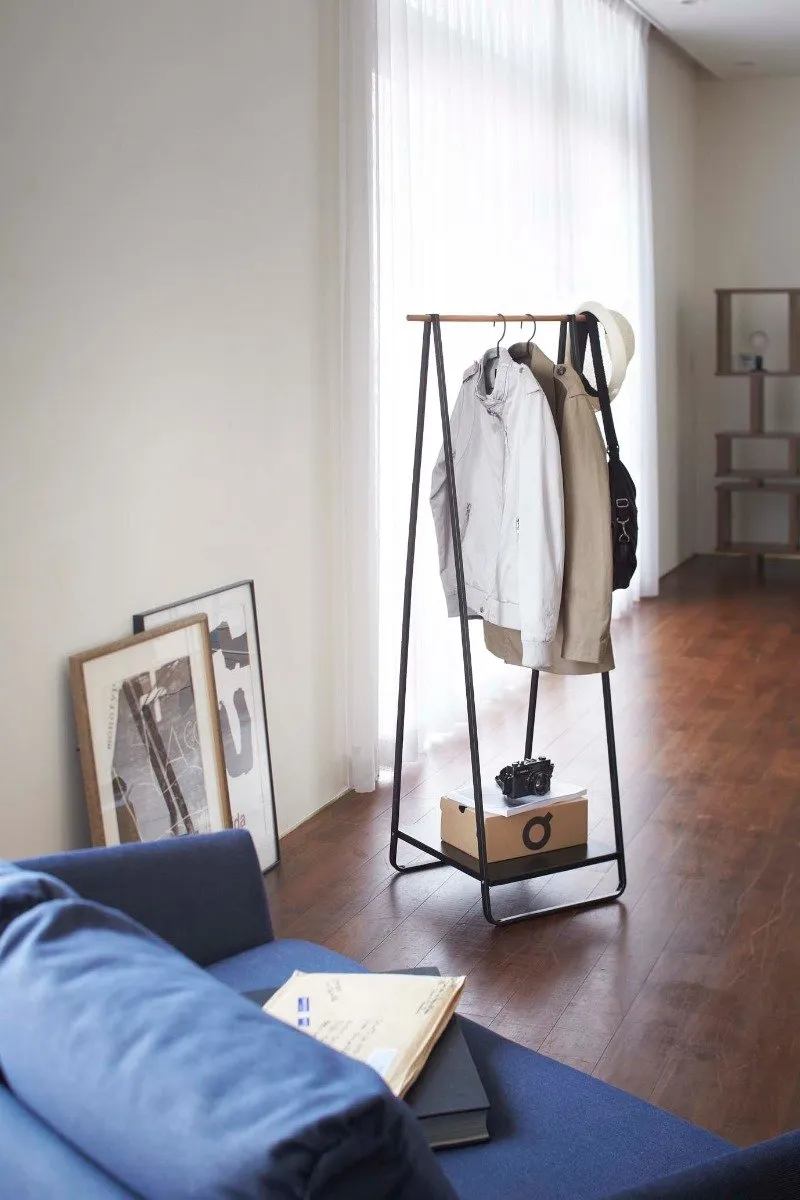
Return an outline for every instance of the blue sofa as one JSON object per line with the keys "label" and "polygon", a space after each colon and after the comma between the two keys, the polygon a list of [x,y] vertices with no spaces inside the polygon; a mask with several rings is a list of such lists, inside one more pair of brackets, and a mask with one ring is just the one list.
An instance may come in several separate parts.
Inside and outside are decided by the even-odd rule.
{"label": "blue sofa", "polygon": [[[531,1200],[538,1197],[589,1200],[614,1197],[667,1198],[773,1197],[782,1200],[800,1195],[800,1134],[791,1134],[748,1150],[738,1150],[719,1138],[590,1077],[508,1041],[465,1019],[464,1031],[490,1099],[490,1143],[439,1152],[435,1157],[460,1200]],[[240,992],[279,986],[293,970],[358,971],[365,969],[343,956],[305,941],[274,938],[256,854],[247,832],[233,832],[50,856],[18,865],[56,877],[87,899],[126,913],[224,984]],[[0,1196],[85,1199],[129,1197],[133,1194],[60,1137],[0,1083]]]}

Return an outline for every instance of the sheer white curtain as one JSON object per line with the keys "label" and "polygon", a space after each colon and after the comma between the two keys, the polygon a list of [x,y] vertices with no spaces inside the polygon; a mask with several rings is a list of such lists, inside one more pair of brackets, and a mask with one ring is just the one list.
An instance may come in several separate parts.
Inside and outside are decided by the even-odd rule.
{"label": "sheer white curtain", "polygon": [[362,792],[373,789],[378,772],[379,585],[378,462],[379,409],[377,379],[379,347],[377,301],[378,272],[376,260],[377,242],[375,90],[377,71],[377,0],[340,0],[339,13],[340,119],[339,271],[341,283],[340,310],[340,391],[342,400],[343,556],[345,565],[344,654],[343,699],[350,785]]}
{"label": "sheer white curtain", "polygon": [[[367,253],[376,288],[359,336],[376,356],[379,476],[378,495],[379,762],[389,765],[393,741],[400,624],[421,327],[406,325],[405,314],[414,311],[563,311],[591,298],[626,314],[637,334],[637,352],[613,411],[624,458],[640,490],[640,566],[633,588],[616,604],[623,609],[657,590],[657,502],[652,267],[647,126],[646,25],[623,0],[356,0],[341,6],[374,28],[375,42],[360,65],[349,60],[349,71],[367,73],[374,84],[371,115],[347,107],[353,78],[343,76],[343,123],[372,120],[374,244]],[[427,496],[430,470],[441,440],[433,376],[429,394],[413,613],[405,756],[414,758],[431,740],[448,734],[465,717],[458,624],[446,618]],[[463,371],[500,334],[489,326],[445,326],[444,337],[450,405],[455,400]],[[479,624],[472,626],[478,698],[489,699],[504,688],[526,686],[528,674],[505,667],[484,652]],[[538,331],[539,344],[554,354],[556,326]],[[507,342],[530,334],[509,328]]]}

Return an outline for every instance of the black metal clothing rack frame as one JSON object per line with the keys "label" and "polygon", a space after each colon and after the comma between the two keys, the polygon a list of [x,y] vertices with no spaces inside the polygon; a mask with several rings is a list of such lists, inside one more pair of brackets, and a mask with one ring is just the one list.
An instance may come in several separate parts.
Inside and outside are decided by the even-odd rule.
{"label": "black metal clothing rack frame", "polygon": [[[617,899],[625,889],[627,881],[610,683],[607,671],[601,674],[614,830],[614,849],[590,839],[586,845],[491,863],[487,859],[476,708],[469,630],[465,583],[441,329],[441,320],[492,321],[497,317],[443,317],[434,313],[408,317],[423,322],[423,331],[403,609],[390,842],[390,863],[398,872],[407,873],[450,865],[480,881],[483,914],[488,922],[501,926],[556,912],[593,907]],[[478,860],[447,844],[431,845],[400,829],[402,769],[413,578],[431,337],[433,338],[457,592],[465,685],[468,733],[474,794]],[[491,888],[577,869],[616,862],[619,883],[613,891],[498,918],[493,912]],[[568,329],[577,363],[583,363],[587,340],[591,346],[596,388],[608,396],[597,320],[589,313],[577,318],[586,324],[579,332],[574,315],[539,317],[535,320],[560,321],[559,361],[564,361]],[[524,758],[531,758],[537,705],[539,672],[532,670]],[[402,865],[397,858],[399,841],[429,855],[432,861]],[[531,314],[505,320],[533,319]]]}

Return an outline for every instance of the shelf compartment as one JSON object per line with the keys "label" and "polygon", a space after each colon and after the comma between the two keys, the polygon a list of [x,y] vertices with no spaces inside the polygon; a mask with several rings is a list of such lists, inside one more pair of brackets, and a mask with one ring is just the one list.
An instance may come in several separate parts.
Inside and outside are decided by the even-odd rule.
{"label": "shelf compartment", "polygon": [[[487,882],[492,886],[515,883],[585,867],[608,864],[618,860],[618,853],[606,843],[590,837],[588,843],[558,850],[489,863],[487,867]],[[399,830],[398,839],[459,870],[477,880],[481,879],[479,860],[440,840],[427,842]]]}
{"label": "shelf compartment", "polygon": [[[717,483],[717,551],[761,556],[769,554],[794,554],[800,550],[800,477],[790,481],[739,481],[733,480]],[[734,539],[732,530],[733,520],[732,498],[734,494],[762,495],[781,494],[785,496],[788,510],[787,542],[752,542]]]}
{"label": "shelf compartment", "polygon": [[[760,430],[750,433],[716,433],[716,478],[734,477],[756,479],[783,478],[800,476],[800,433],[774,434]],[[733,442],[740,441],[756,441],[760,446],[771,441],[786,444],[786,466],[778,468],[772,467],[736,467],[733,463]]]}
{"label": "shelf compartment", "polygon": [[[768,375],[779,377],[788,377],[800,375],[800,288],[734,288],[716,289],[717,327],[717,376],[731,378],[742,378],[748,375],[761,377],[760,384],[751,386],[760,388],[760,405],[755,390],[751,394],[751,415],[757,417],[759,406],[763,415],[763,379]],[[763,296],[768,297],[785,296],[785,316],[781,315],[781,322],[785,321],[786,337],[786,354],[781,363],[787,369],[755,372],[734,370],[734,327],[737,323],[734,318],[734,299],[738,296]],[[751,422],[755,428],[763,428],[761,421],[755,420]],[[755,312],[751,311],[749,319],[755,319]],[[762,327],[768,329],[770,325],[766,324]],[[754,328],[761,327],[760,321]]]}

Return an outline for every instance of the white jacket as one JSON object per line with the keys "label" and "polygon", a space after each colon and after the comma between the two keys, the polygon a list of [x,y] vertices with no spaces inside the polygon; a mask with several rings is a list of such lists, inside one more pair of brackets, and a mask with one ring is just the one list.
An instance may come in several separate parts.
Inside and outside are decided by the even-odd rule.
{"label": "white jacket", "polygon": [[[475,363],[466,373],[450,419],[468,610],[497,625],[522,631],[523,665],[537,668],[547,666],[559,616],[564,564],[564,508],[559,441],[553,417],[543,391],[528,368],[513,361],[506,349],[501,347],[494,386],[490,394],[485,393],[483,363]],[[433,471],[431,501],[439,548],[440,571],[450,617],[459,615],[443,448]]]}

